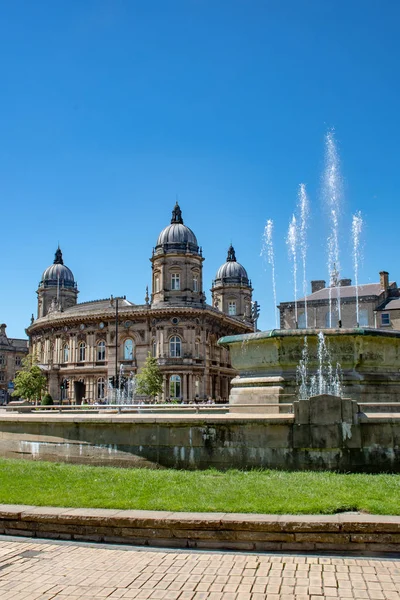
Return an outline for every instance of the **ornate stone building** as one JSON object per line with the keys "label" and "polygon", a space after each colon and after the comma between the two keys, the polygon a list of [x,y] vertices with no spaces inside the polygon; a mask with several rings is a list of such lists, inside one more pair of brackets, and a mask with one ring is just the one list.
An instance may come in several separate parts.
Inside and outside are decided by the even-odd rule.
{"label": "ornate stone building", "polygon": [[7,396],[13,392],[12,383],[18,370],[21,368],[23,359],[28,353],[28,340],[25,339],[9,338],[6,333],[6,324],[0,324],[0,404],[3,404],[7,400]]}
{"label": "ornate stone building", "polygon": [[152,289],[150,297],[146,293],[145,304],[137,305],[124,298],[111,298],[77,304],[78,290],[72,271],[64,265],[60,247],[56,253],[54,263],[44,271],[37,291],[38,299],[37,317],[27,329],[31,347],[48,379],[50,392],[54,399],[80,403],[83,398],[93,401],[104,399],[108,393],[108,383],[122,365],[125,373],[137,374],[150,351],[157,359],[164,378],[163,401],[175,398],[185,401],[212,399],[228,401],[230,382],[235,373],[230,364],[228,351],[216,345],[221,336],[245,333],[253,331],[252,310],[252,287],[244,267],[237,262],[233,246],[229,248],[227,260],[218,270],[212,288],[212,306],[206,303],[203,284],[203,255],[193,231],[184,224],[180,208],[177,202],[172,213],[171,223],[160,233],[152,253]]}

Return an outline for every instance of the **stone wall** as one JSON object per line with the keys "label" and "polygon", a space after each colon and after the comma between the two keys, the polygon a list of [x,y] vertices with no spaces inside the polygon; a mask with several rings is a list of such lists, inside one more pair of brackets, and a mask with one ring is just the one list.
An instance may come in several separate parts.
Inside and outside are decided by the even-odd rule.
{"label": "stone wall", "polygon": [[185,513],[161,511],[65,508],[16,505],[0,505],[0,534],[17,536],[152,546],[172,548],[222,549],[263,552],[268,551],[312,551],[316,552],[327,551],[355,552],[364,554],[388,552],[398,553],[400,549],[400,517],[353,514],[325,515],[247,515],[231,513]]}
{"label": "stone wall", "polygon": [[321,395],[308,401],[294,402],[294,414],[174,415],[136,415],[132,416],[103,414],[82,416],[45,414],[20,415],[8,414],[0,417],[0,456],[36,460],[49,460],[101,465],[157,467],[167,467],[183,469],[274,468],[290,470],[329,470],[374,472],[385,471],[400,472],[400,413],[359,412],[357,403],[351,400]]}

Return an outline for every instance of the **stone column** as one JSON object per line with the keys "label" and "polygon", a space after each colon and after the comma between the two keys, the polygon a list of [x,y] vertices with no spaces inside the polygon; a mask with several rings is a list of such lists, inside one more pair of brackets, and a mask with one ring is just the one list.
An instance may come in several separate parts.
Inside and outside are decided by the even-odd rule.
{"label": "stone column", "polygon": [[169,395],[168,390],[168,375],[164,374],[163,377],[163,397],[162,399],[164,403],[165,403],[168,396]]}
{"label": "stone column", "polygon": [[221,395],[221,379],[220,375],[216,375],[218,376],[215,376],[215,399]]}
{"label": "stone column", "polygon": [[187,400],[187,378],[185,373],[181,375],[182,388],[181,392],[182,400],[185,401]]}
{"label": "stone column", "polygon": [[193,395],[193,376],[192,374],[188,374],[188,398],[189,402],[193,401],[194,400]]}

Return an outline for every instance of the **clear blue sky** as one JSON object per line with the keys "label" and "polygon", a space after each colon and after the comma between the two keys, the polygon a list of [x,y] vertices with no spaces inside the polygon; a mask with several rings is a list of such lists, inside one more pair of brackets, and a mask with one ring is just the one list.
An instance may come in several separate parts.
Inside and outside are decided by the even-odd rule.
{"label": "clear blue sky", "polygon": [[43,270],[52,262],[58,241],[79,285],[81,301],[125,293],[131,301],[141,304],[151,277],[149,257],[160,230],[168,224],[177,193],[185,221],[195,232],[205,254],[204,273],[208,301],[211,281],[231,241],[254,284],[254,296],[261,304],[260,328],[274,327],[271,279],[260,258],[261,239],[266,219],[275,221],[277,288],[278,302],[292,299],[293,288],[285,238],[300,181],[307,183],[311,204],[308,279],[327,278],[325,243],[329,228],[321,202],[324,136],[329,126],[335,126],[344,184],[341,242],[342,276],[353,277],[349,233],[352,213],[361,208],[365,218],[364,259],[360,274],[362,282],[378,281],[378,270],[385,269],[400,284],[397,244],[400,215],[398,192],[400,121],[399,35],[400,3],[396,0],[382,2],[366,0],[95,0],[17,1],[0,3],[0,193],[1,203],[0,320],[7,323],[9,336],[22,336],[36,307],[36,289]]}

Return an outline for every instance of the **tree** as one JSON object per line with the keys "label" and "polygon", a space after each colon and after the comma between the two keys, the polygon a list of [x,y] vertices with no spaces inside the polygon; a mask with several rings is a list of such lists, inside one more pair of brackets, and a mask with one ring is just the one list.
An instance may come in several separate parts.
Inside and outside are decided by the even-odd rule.
{"label": "tree", "polygon": [[163,376],[159,368],[156,358],[152,357],[149,351],[145,363],[137,377],[137,384],[136,393],[140,395],[145,395],[152,398],[155,402],[155,397],[162,394],[163,388]]}
{"label": "tree", "polygon": [[42,397],[41,404],[42,406],[46,406],[53,405],[54,403],[52,397],[49,393],[47,393]]}
{"label": "tree", "polygon": [[24,398],[30,400],[40,400],[41,396],[47,385],[47,379],[42,373],[41,369],[36,364],[34,357],[30,355],[23,362],[23,367],[16,375],[14,382],[14,391],[11,395]]}

